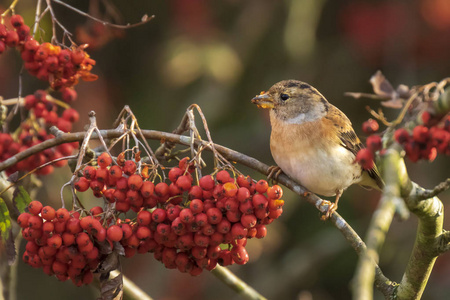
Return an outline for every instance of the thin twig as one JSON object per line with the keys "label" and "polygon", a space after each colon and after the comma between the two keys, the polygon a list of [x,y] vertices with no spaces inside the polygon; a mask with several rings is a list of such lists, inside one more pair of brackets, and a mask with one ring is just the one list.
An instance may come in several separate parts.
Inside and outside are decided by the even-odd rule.
{"label": "thin twig", "polygon": [[418,201],[423,200],[431,198],[450,188],[450,178],[447,178],[446,180],[440,183],[435,187],[433,189],[429,189],[417,188],[416,190],[416,194],[415,196]]}
{"label": "thin twig", "polygon": [[214,275],[227,285],[238,293],[243,299],[252,300],[265,300],[266,298],[261,295],[255,290],[247,284],[226,268],[219,266],[215,266],[217,267],[210,272]]}
{"label": "thin twig", "polygon": [[108,26],[121,29],[127,29],[140,26],[147,23],[156,17],[153,15],[149,17],[146,15],[143,16],[141,21],[137,23],[124,25],[120,25],[107,22],[103,20],[96,18],[91,15],[80,10],[68,4],[58,0],[51,0],[54,2],[64,6],[76,12],[81,15],[100,23],[106,26]]}

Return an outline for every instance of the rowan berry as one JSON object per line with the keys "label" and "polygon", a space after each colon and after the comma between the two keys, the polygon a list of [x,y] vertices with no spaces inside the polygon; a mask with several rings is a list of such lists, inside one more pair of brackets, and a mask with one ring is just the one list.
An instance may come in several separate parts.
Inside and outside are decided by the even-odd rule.
{"label": "rowan berry", "polygon": [[236,196],[236,195],[238,191],[238,187],[232,182],[228,182],[224,184],[223,183],[223,188],[226,196],[228,197],[232,197]]}
{"label": "rowan berry", "polygon": [[86,166],[83,171],[83,175],[84,175],[86,179],[90,180],[94,180],[96,176],[96,168],[92,166]]}
{"label": "rowan berry", "polygon": [[376,120],[370,119],[364,122],[363,122],[362,126],[362,130],[367,134],[372,134],[379,130],[379,125]]}
{"label": "rowan berry", "polygon": [[32,229],[41,229],[43,224],[43,221],[41,217],[35,215],[31,215],[28,219],[28,226]]}
{"label": "rowan berry", "polygon": [[182,175],[181,177],[180,175],[176,181],[176,185],[181,189],[182,192],[187,191],[191,188],[192,182],[192,177],[189,175]]}
{"label": "rowan berry", "polygon": [[249,230],[240,223],[237,223],[233,224],[230,231],[233,239],[241,239],[247,236],[248,231]]}
{"label": "rowan berry", "polygon": [[24,25],[24,21],[23,16],[15,14],[17,15],[12,15],[10,19],[11,25],[15,28],[17,28],[23,25]]}
{"label": "rowan berry", "polygon": [[216,179],[218,183],[223,184],[227,183],[228,182],[233,182],[234,180],[230,175],[228,171],[224,170],[220,170],[216,175]]}
{"label": "rowan berry", "polygon": [[214,189],[215,184],[214,179],[211,175],[207,175],[200,178],[199,182],[199,186],[204,190],[205,190],[209,191]]}
{"label": "rowan berry", "polygon": [[18,46],[19,40],[19,36],[17,32],[15,31],[8,31],[4,40],[5,43],[8,47],[13,48],[17,46]]}
{"label": "rowan berry", "polygon": [[112,177],[118,179],[122,178],[122,168],[117,165],[113,165],[109,170],[110,177]]}
{"label": "rowan berry", "polygon": [[152,213],[152,220],[153,220],[158,223],[161,223],[165,221],[167,215],[165,210],[161,208],[156,208]]}
{"label": "rowan berry", "polygon": [[268,188],[268,184],[266,180],[261,179],[261,180],[258,181],[256,185],[256,191],[261,194],[262,194],[266,192]]}
{"label": "rowan berry", "polygon": [[373,168],[374,166],[374,158],[372,152],[368,149],[363,149],[359,150],[356,156],[355,161],[359,163],[363,169],[368,170]]}
{"label": "rowan berry", "polygon": [[137,230],[136,231],[136,237],[141,240],[145,240],[151,237],[151,232],[149,228],[144,226],[139,226]]}
{"label": "rowan berry", "polygon": [[418,125],[413,129],[412,136],[414,140],[415,141],[421,143],[425,143],[428,141],[429,137],[429,129],[426,127],[422,125]]}
{"label": "rowan berry", "polygon": [[249,260],[249,256],[247,250],[242,246],[234,246],[231,250],[231,255],[234,262],[241,265],[246,264]]}
{"label": "rowan berry", "polygon": [[40,214],[43,207],[42,203],[38,201],[34,200],[35,201],[31,201],[28,205],[28,211],[32,214],[36,216]]}
{"label": "rowan berry", "polygon": [[257,223],[257,219],[255,215],[251,214],[249,215],[243,215],[240,220],[242,225],[246,228],[248,229],[254,227]]}
{"label": "rowan berry", "polygon": [[169,187],[166,183],[162,182],[161,182],[157,184],[156,183],[154,190],[154,191],[157,196],[162,198],[168,196],[169,192]]}
{"label": "rowan berry", "polygon": [[204,202],[199,199],[194,199],[190,202],[189,207],[193,214],[197,214],[202,212],[204,207],[203,203]]}
{"label": "rowan berry", "polygon": [[53,222],[49,221],[47,221],[43,223],[42,230],[46,235],[51,236],[51,235],[53,232],[55,227]]}
{"label": "rowan berry", "polygon": [[251,194],[247,187],[240,187],[236,195],[236,199],[240,202],[244,202],[248,201],[251,197]]}
{"label": "rowan berry", "polygon": [[283,191],[281,187],[278,185],[274,185],[270,187],[269,187],[267,191],[267,195],[269,199],[281,199],[283,195]]}
{"label": "rowan berry", "polygon": [[394,137],[397,142],[403,145],[404,144],[410,141],[410,135],[407,130],[403,128],[400,128],[396,130],[394,134]]}
{"label": "rowan berry", "polygon": [[53,247],[57,249],[61,247],[63,241],[62,240],[61,236],[57,234],[56,234],[51,237],[47,239],[47,245]]}
{"label": "rowan berry", "polygon": [[125,174],[130,176],[136,172],[137,167],[134,161],[130,160],[128,160],[124,162],[124,167],[123,165],[122,169]]}
{"label": "rowan berry", "polygon": [[118,242],[119,241],[123,238],[123,230],[117,225],[111,225],[107,230],[107,237],[109,240],[114,242],[114,241]]}

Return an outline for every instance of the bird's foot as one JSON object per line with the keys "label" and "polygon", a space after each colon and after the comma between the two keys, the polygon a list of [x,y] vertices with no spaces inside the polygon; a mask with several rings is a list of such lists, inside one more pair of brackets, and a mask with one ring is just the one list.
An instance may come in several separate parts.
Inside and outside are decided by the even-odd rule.
{"label": "bird's foot", "polygon": [[328,220],[337,209],[338,207],[337,203],[327,201],[328,207],[327,212],[323,215],[321,216],[321,220],[325,221]]}
{"label": "bird's foot", "polygon": [[282,169],[278,166],[270,166],[269,169],[269,173],[267,177],[267,181],[271,180],[276,184],[278,180],[278,175],[279,177],[281,173],[283,173]]}

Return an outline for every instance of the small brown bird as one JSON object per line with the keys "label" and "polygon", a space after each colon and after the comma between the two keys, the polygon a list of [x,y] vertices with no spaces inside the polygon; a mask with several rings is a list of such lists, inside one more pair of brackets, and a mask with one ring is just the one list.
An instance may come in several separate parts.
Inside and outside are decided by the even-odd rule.
{"label": "small brown bird", "polygon": [[274,84],[268,91],[253,98],[252,102],[259,107],[270,110],[270,120],[272,129],[270,141],[271,152],[275,161],[284,173],[301,184],[312,192],[325,196],[336,196],[335,202],[330,205],[325,216],[328,219],[337,208],[339,199],[345,189],[355,183],[380,190],[384,185],[375,164],[372,169],[364,170],[355,160],[356,153],[364,147],[353,130],[351,122],[343,112],[328,102],[322,94],[309,84],[295,80],[286,80]]}

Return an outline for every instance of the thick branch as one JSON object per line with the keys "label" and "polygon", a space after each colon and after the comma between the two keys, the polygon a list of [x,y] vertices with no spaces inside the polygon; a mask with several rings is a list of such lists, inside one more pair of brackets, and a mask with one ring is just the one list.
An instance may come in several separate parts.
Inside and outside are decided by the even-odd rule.
{"label": "thick branch", "polygon": [[420,189],[418,185],[410,181],[406,169],[406,167],[398,149],[388,149],[388,155],[392,156],[397,169],[396,171],[400,179],[401,195],[411,212],[417,215],[419,219],[418,229],[413,250],[401,282],[396,292],[396,299],[420,299],[427,283],[436,259],[439,254],[440,238],[443,231],[443,206],[441,201],[436,197],[424,200],[419,197],[417,191]]}

